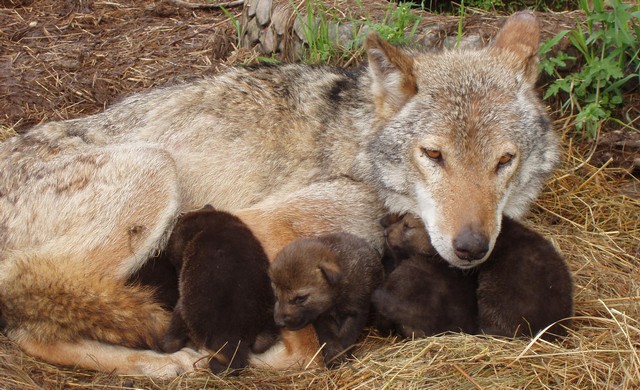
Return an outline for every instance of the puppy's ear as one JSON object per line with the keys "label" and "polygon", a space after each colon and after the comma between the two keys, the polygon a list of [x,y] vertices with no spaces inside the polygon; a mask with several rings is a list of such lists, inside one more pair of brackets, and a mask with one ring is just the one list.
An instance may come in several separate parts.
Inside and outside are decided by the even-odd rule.
{"label": "puppy's ear", "polygon": [[377,118],[388,120],[400,110],[407,100],[417,93],[417,84],[413,71],[414,59],[400,49],[383,40],[377,33],[373,32],[366,36],[366,45],[370,72],[372,79],[372,93],[374,97]]}
{"label": "puppy's ear", "polygon": [[326,261],[322,261],[318,266],[324,277],[327,281],[329,285],[335,285],[341,280],[342,276],[342,271],[339,266],[335,263]]}
{"label": "puppy's ear", "polygon": [[535,83],[537,78],[538,52],[540,40],[540,29],[538,21],[533,13],[525,11],[515,13],[509,17],[504,25],[498,33],[493,43],[493,47],[512,53],[516,60],[516,67],[521,68],[524,74],[525,80],[531,84]]}
{"label": "puppy's ear", "polygon": [[380,219],[380,223],[383,228],[387,228],[401,220],[401,216],[399,214],[393,213],[389,213],[385,215]]}

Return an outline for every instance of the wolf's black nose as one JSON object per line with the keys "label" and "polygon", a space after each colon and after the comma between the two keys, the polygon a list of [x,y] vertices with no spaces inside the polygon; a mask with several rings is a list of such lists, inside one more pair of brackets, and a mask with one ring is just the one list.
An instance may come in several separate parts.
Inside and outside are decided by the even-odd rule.
{"label": "wolf's black nose", "polygon": [[471,261],[481,259],[485,256],[489,249],[489,240],[485,235],[470,227],[464,227],[461,231],[453,240],[453,247],[457,257],[463,260]]}

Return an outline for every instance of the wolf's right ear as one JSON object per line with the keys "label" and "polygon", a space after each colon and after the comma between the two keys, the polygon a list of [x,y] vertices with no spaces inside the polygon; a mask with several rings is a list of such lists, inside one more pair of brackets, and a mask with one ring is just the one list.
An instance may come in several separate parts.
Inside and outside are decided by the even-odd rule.
{"label": "wolf's right ear", "polygon": [[385,41],[376,32],[370,32],[366,38],[366,45],[370,72],[372,79],[372,91],[376,108],[376,115],[383,120],[389,119],[400,110],[407,100],[417,93],[417,85],[413,70],[414,61],[412,57],[406,54],[401,50]]}
{"label": "wolf's right ear", "polygon": [[327,281],[329,285],[334,285],[338,283],[342,277],[342,271],[339,266],[335,263],[326,261],[322,261],[318,266],[324,277]]}
{"label": "wolf's right ear", "polygon": [[540,40],[540,29],[538,21],[533,13],[526,11],[522,11],[516,13],[509,17],[504,25],[498,33],[492,46],[513,53],[518,62],[517,66],[522,67],[526,81],[532,84],[537,80],[537,75],[538,55]]}

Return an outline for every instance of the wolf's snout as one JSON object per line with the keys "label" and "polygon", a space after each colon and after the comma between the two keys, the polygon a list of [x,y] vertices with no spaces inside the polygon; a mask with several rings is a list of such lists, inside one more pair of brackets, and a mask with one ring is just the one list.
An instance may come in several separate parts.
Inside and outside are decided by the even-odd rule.
{"label": "wolf's snout", "polygon": [[489,240],[487,236],[470,227],[466,227],[453,239],[453,246],[456,256],[460,259],[468,261],[472,261],[481,259],[485,256],[489,249]]}

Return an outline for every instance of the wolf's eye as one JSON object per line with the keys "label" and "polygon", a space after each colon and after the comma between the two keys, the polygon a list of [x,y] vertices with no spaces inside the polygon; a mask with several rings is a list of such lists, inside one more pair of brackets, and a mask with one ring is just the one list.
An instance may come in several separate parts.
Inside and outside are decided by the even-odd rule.
{"label": "wolf's eye", "polygon": [[290,301],[292,304],[299,305],[305,303],[309,296],[308,294],[304,295],[299,295],[295,297]]}
{"label": "wolf's eye", "polygon": [[440,151],[435,149],[429,149],[422,147],[424,148],[421,148],[422,155],[425,156],[434,161],[439,162],[442,160],[442,155]]}
{"label": "wolf's eye", "polygon": [[515,155],[509,154],[511,153],[506,153],[499,158],[497,169],[501,168],[509,164],[512,160],[514,156]]}

